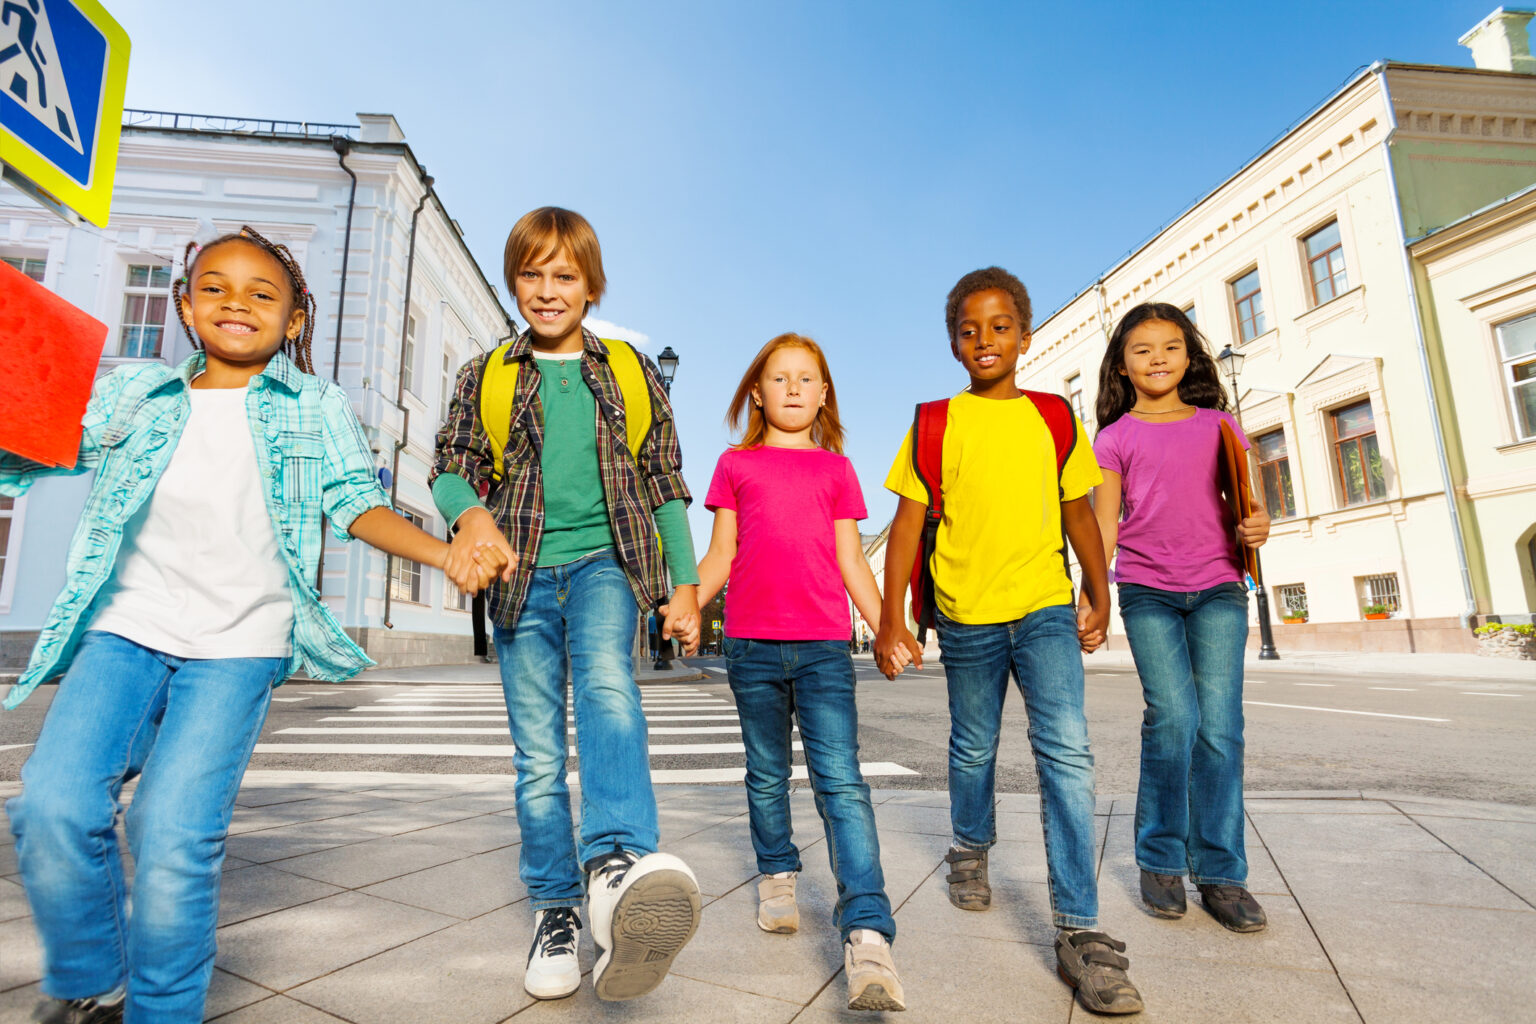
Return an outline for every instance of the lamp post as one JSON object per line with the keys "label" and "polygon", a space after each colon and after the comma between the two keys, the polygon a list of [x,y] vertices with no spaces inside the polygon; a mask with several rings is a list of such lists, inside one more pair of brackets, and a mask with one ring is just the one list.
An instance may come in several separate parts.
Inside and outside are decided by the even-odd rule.
{"label": "lamp post", "polygon": [[[657,363],[665,393],[670,397],[670,387],[675,378],[680,358],[668,344],[657,357]],[[671,654],[671,640],[660,636],[660,622],[658,622],[657,653],[652,670],[665,671]]]}
{"label": "lamp post", "polygon": [[[1254,582],[1257,599],[1257,613],[1261,643],[1258,655],[1259,660],[1278,660],[1279,656],[1274,646],[1267,593],[1263,580],[1259,551],[1254,549]],[[1236,417],[1241,423],[1241,408],[1237,380],[1246,356],[1227,345],[1216,358],[1231,382]]]}

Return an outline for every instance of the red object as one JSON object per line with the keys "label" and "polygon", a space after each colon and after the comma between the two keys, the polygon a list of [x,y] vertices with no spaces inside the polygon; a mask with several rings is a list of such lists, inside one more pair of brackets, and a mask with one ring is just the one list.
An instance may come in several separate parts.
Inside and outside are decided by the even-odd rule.
{"label": "red object", "polygon": [[83,421],[108,327],[5,263],[0,263],[0,366],[0,448],[48,466],[73,467],[77,460]]}
{"label": "red object", "polygon": [[[929,498],[924,521],[920,550],[911,572],[911,610],[918,628],[917,641],[922,644],[927,629],[933,626],[935,602],[931,566],[936,544],[937,529],[942,517],[942,448],[947,419],[948,399],[917,404],[914,418],[912,456],[915,471],[927,490]],[[1061,396],[1043,392],[1024,390],[1022,394],[1032,402],[1046,423],[1054,442],[1059,495],[1061,474],[1078,440],[1075,417],[1066,399]]]}
{"label": "red object", "polygon": [[[1219,470],[1222,475],[1222,486],[1235,521],[1239,523],[1253,515],[1253,502],[1246,450],[1228,422],[1222,419],[1220,426],[1221,456]],[[1257,550],[1241,542],[1234,535],[1238,555],[1245,572],[1258,583],[1260,579]]]}

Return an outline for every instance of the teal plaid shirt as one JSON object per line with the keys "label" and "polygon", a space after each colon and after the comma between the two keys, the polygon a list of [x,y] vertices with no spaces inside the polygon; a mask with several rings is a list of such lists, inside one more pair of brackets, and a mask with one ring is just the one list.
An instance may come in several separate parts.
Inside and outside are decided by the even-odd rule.
{"label": "teal plaid shirt", "polygon": [[[372,455],[345,392],[334,384],[302,372],[281,352],[249,383],[246,405],[269,513],[284,561],[295,612],[290,673],[302,666],[313,679],[342,680],[372,664],[325,607],[313,586],[322,545],[322,513],[329,517],[336,536],[345,541],[354,518],[374,507],[388,507],[388,498],[376,478]],[[205,364],[200,352],[173,368],[156,363],[120,367],[98,381],[84,418],[78,461],[71,470],[46,466],[0,451],[0,495],[21,496],[41,475],[97,472],[68,554],[65,585],[43,628],[26,669],[6,697],[3,707],[14,708],[41,682],[66,671],[99,591],[111,576],[128,521],[149,497],[173,454],[189,412],[188,384]]]}

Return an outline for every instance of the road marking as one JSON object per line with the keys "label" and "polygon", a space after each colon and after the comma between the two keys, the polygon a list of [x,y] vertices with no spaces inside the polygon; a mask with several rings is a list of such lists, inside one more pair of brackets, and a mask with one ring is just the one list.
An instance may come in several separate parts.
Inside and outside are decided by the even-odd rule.
{"label": "road marking", "polygon": [[[283,754],[418,755],[476,757],[504,757],[513,755],[515,748],[513,744],[341,744],[319,743],[270,743],[256,745],[254,753]],[[653,745],[648,749],[651,756],[721,754],[745,753],[744,745],[739,743],[716,743],[712,744],[669,744]],[[791,743],[792,750],[802,750],[802,743]],[[576,756],[576,748],[571,745],[568,756]]]}
{"label": "road marking", "polygon": [[1519,698],[1522,694],[1508,693],[1478,692],[1479,691],[1461,691],[1462,695],[1488,696],[1495,697],[1504,697]]}
{"label": "road marking", "polygon": [[1293,685],[1311,687],[1325,687],[1330,688],[1335,686],[1335,684],[1311,683],[1296,683]]}
{"label": "road marking", "polygon": [[704,671],[715,674],[724,676],[728,675],[727,670],[714,667],[705,667]]}
{"label": "road marking", "polygon": [[1368,689],[1383,691],[1406,692],[1416,692],[1416,688],[1393,687],[1379,686],[1373,686]]}
{"label": "road marking", "polygon": [[[276,730],[277,735],[485,735],[507,736],[507,728],[461,727],[426,727],[416,726],[399,728],[383,727],[343,728],[339,727],[295,727]],[[650,727],[647,731],[649,735],[740,734],[741,726],[723,726]],[[574,731],[574,725],[569,725],[567,731]]]}
{"label": "road marking", "polygon": [[341,693],[341,690],[298,690],[297,692],[310,695],[332,695]]}
{"label": "road marking", "polygon": [[[741,782],[745,776],[745,767],[739,768],[670,769],[652,769],[651,778],[654,784],[664,784],[723,782]],[[859,764],[861,775],[867,778],[882,776],[914,776],[918,772],[890,762],[871,762]],[[805,766],[792,766],[790,777],[794,780],[805,780],[809,778]]]}
{"label": "road marking", "polygon": [[270,699],[275,702],[281,702],[288,703],[305,701],[309,699],[308,697],[282,697],[274,696]]}
{"label": "road marking", "polygon": [[25,747],[33,746],[33,744],[28,743],[26,744],[18,744],[0,745],[0,751],[3,751],[13,749],[19,749]]}
{"label": "road marking", "polygon": [[1292,709],[1318,711],[1353,715],[1445,723],[1452,720],[1441,718],[1393,714],[1385,713],[1322,707],[1251,701],[1244,700],[1243,704]]}
{"label": "road marking", "polygon": [[[506,722],[508,716],[502,715],[419,715],[346,716],[324,717],[317,720],[323,722]],[[736,721],[739,717],[735,712],[723,714],[673,715],[645,715],[646,722],[721,721]],[[574,720],[574,715],[567,714],[567,721]]]}

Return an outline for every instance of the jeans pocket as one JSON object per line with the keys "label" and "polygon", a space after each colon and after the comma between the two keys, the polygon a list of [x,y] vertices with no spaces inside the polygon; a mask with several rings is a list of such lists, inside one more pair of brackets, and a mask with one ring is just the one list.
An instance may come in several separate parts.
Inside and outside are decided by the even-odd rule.
{"label": "jeans pocket", "polygon": [[729,636],[722,636],[722,650],[728,664],[738,661],[745,656],[750,641]]}

